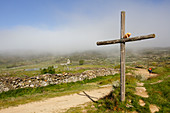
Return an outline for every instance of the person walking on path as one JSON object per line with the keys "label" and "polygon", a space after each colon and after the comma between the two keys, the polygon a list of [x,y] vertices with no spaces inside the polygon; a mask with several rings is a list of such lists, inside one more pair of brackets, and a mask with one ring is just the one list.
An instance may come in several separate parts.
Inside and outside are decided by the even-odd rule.
{"label": "person walking on path", "polygon": [[152,73],[152,68],[150,68],[148,69],[149,75]]}

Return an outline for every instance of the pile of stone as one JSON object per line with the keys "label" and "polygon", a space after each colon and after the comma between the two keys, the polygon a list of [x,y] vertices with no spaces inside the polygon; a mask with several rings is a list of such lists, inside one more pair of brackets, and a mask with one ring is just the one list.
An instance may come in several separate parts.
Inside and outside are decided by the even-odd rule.
{"label": "pile of stone", "polygon": [[113,69],[109,68],[97,68],[99,69],[87,70],[82,73],[78,74],[65,73],[59,74],[48,74],[40,75],[32,77],[25,76],[24,78],[14,77],[1,77],[0,80],[0,93],[6,91],[20,88],[33,87],[39,87],[46,86],[52,84],[56,84],[72,82],[81,81],[85,79],[89,79],[96,78],[98,76],[114,75],[117,72]]}

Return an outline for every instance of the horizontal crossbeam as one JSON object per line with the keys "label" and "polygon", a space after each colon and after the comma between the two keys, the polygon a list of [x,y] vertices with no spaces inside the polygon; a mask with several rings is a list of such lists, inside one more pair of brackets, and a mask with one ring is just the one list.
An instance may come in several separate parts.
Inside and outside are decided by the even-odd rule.
{"label": "horizontal crossbeam", "polygon": [[110,44],[123,43],[133,41],[143,40],[146,39],[155,38],[155,34],[151,34],[147,35],[139,36],[129,38],[121,39],[114,40],[104,41],[97,42],[98,47],[100,45],[106,45]]}

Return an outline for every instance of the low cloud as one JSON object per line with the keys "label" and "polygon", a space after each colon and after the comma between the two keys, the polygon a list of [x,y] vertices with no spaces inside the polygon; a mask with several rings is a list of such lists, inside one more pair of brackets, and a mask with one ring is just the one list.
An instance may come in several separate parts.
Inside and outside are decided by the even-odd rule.
{"label": "low cloud", "polygon": [[[162,3],[162,5],[158,7],[156,6],[149,7],[148,5],[141,7],[145,4],[137,3],[133,1],[129,3],[124,4],[120,7],[116,7],[116,11],[114,11],[114,7],[108,6],[106,11],[111,10],[108,12],[102,11],[100,16],[96,17],[95,16],[91,17],[87,15],[80,14],[81,12],[70,14],[66,17],[68,18],[70,17],[71,19],[69,23],[62,26],[57,26],[51,29],[32,26],[16,26],[10,29],[6,30],[0,30],[0,51],[17,50],[33,50],[43,52],[51,52],[68,53],[77,51],[81,51],[94,49],[98,49],[96,42],[100,40],[108,40],[115,39],[119,38],[120,30],[120,12],[123,6],[126,13],[126,31],[132,33],[132,36],[143,35],[152,33],[156,33],[156,38],[152,40],[135,42],[127,44],[127,47],[165,47],[169,46],[170,39],[168,38],[169,33],[169,29],[170,23],[169,21],[170,17],[168,5],[166,3]],[[97,11],[99,13],[102,9]],[[128,6],[126,9],[126,4]]]}

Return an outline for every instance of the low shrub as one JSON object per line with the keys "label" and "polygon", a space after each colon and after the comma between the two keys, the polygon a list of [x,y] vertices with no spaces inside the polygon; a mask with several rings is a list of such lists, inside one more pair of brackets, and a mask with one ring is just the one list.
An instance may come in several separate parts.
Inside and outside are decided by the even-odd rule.
{"label": "low shrub", "polygon": [[55,74],[55,70],[54,66],[50,66],[46,69],[47,68],[41,69],[41,74],[48,74],[46,73],[51,74]]}

